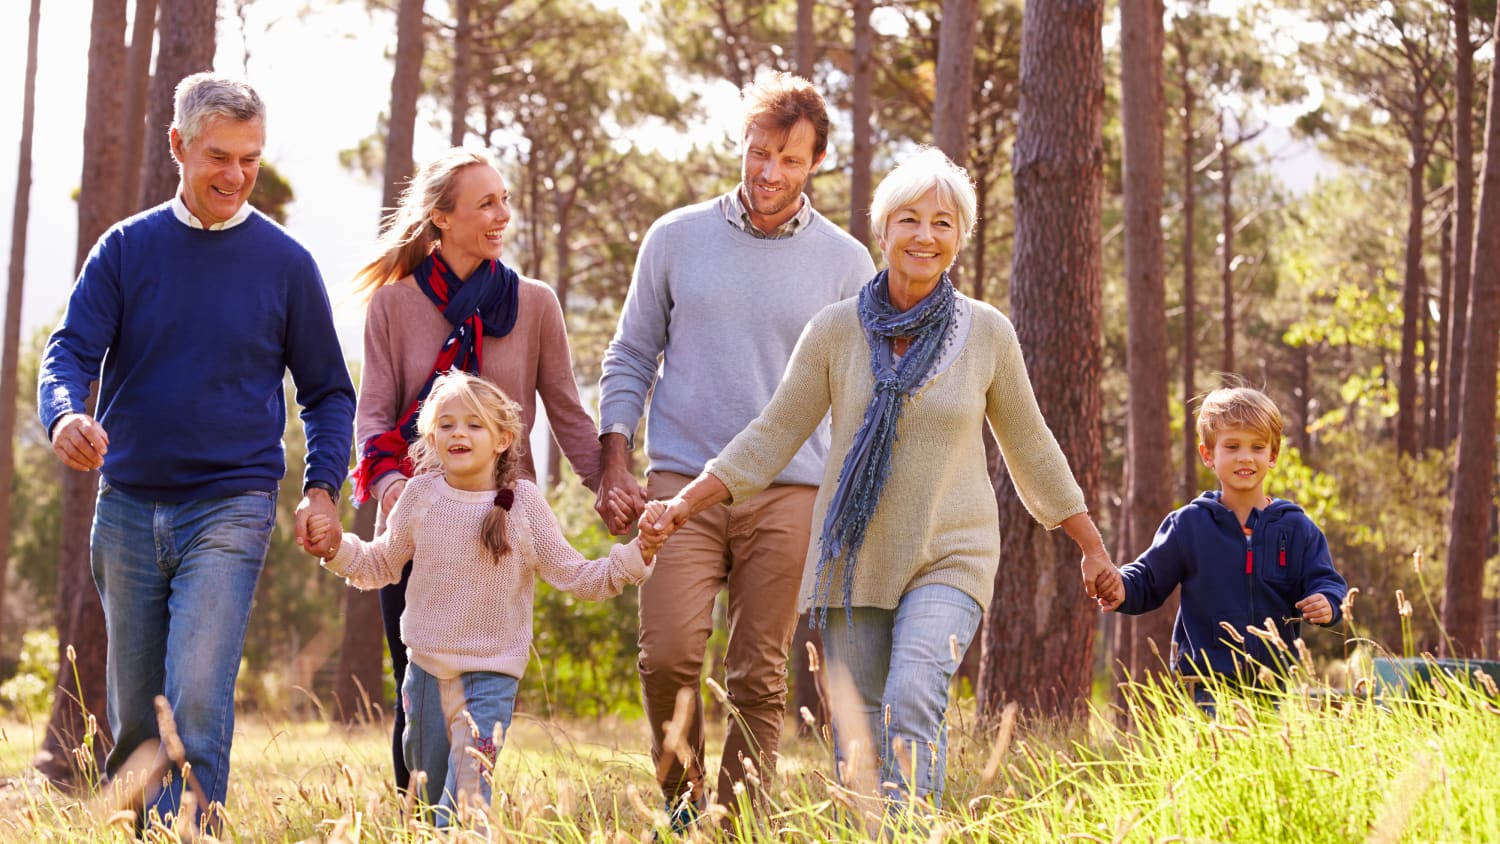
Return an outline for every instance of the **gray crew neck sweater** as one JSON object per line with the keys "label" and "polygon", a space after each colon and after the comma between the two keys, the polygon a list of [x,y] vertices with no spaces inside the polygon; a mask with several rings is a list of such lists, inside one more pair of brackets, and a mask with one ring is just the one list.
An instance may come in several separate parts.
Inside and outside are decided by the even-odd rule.
{"label": "gray crew neck sweater", "polygon": [[[777,387],[804,326],[822,307],[852,296],[876,273],[867,249],[814,210],[811,222],[791,237],[775,240],[756,239],[726,222],[716,198],[665,214],[646,233],[617,330],[602,363],[600,431],[633,434],[651,396],[645,443],[651,470],[694,475],[764,408]],[[825,420],[773,481],[777,483],[817,485],[822,479],[829,439]]]}

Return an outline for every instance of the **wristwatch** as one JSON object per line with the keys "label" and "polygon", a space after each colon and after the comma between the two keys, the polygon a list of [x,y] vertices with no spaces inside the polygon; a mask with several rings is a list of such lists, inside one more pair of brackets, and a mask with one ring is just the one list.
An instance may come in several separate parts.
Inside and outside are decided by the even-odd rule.
{"label": "wristwatch", "polygon": [[325,481],[318,480],[314,480],[306,483],[304,487],[304,496],[312,489],[316,488],[325,491],[331,500],[337,503],[338,497],[338,490],[331,484]]}

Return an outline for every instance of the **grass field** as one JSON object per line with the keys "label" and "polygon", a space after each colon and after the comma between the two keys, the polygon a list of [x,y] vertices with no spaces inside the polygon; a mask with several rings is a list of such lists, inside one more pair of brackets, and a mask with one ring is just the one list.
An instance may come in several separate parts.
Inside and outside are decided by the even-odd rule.
{"label": "grass field", "polygon": [[[1173,689],[1135,685],[1128,695],[1131,728],[1118,710],[1069,730],[1042,724],[979,728],[970,712],[953,712],[947,800],[940,810],[905,816],[890,839],[908,841],[1470,842],[1500,840],[1500,711],[1494,687],[1460,678],[1441,681],[1416,702],[1333,696],[1314,685],[1273,701],[1222,694],[1216,717],[1204,717]],[[389,779],[387,735],[377,727],[341,728],[324,723],[242,718],[237,731],[226,840],[384,842],[429,840],[435,832],[408,819]],[[519,716],[500,756],[489,826],[493,841],[647,842],[665,823],[651,773],[644,722],[546,722]],[[690,831],[689,840],[864,841],[884,815],[874,800],[835,784],[828,747],[815,739],[789,737],[767,809],[735,824],[728,835],[712,824]],[[39,741],[33,725],[0,723],[0,841],[125,841],[130,828],[103,796],[65,796],[39,783],[26,766]],[[147,840],[177,840],[170,829],[154,829]]]}

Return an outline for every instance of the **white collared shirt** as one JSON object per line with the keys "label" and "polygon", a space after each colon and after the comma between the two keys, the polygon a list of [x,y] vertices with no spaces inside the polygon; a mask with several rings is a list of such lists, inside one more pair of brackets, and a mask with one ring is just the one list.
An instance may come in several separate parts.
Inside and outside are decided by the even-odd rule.
{"label": "white collared shirt", "polygon": [[243,203],[232,217],[222,222],[205,226],[202,221],[191,212],[183,200],[180,189],[174,195],[171,201],[171,206],[175,217],[182,223],[192,228],[216,231],[232,228],[242,223],[250,216],[252,209],[248,202]]}

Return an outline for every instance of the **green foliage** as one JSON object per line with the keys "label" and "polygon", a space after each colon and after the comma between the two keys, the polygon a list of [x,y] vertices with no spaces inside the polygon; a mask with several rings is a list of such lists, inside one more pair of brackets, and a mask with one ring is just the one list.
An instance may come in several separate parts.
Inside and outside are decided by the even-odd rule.
{"label": "green foliage", "polygon": [[[564,715],[601,717],[639,712],[639,690],[635,664],[638,605],[636,588],[628,587],[618,598],[601,602],[584,601],[537,580],[533,622],[533,659],[519,693],[521,709],[549,718]],[[549,500],[571,544],[589,559],[607,556],[617,539],[608,534],[593,509],[594,496],[568,470],[560,484],[549,492]]]}
{"label": "green foliage", "polygon": [[7,704],[14,713],[30,716],[43,716],[49,711],[56,679],[59,645],[55,628],[28,631],[24,636],[16,674],[0,684],[0,702]]}

